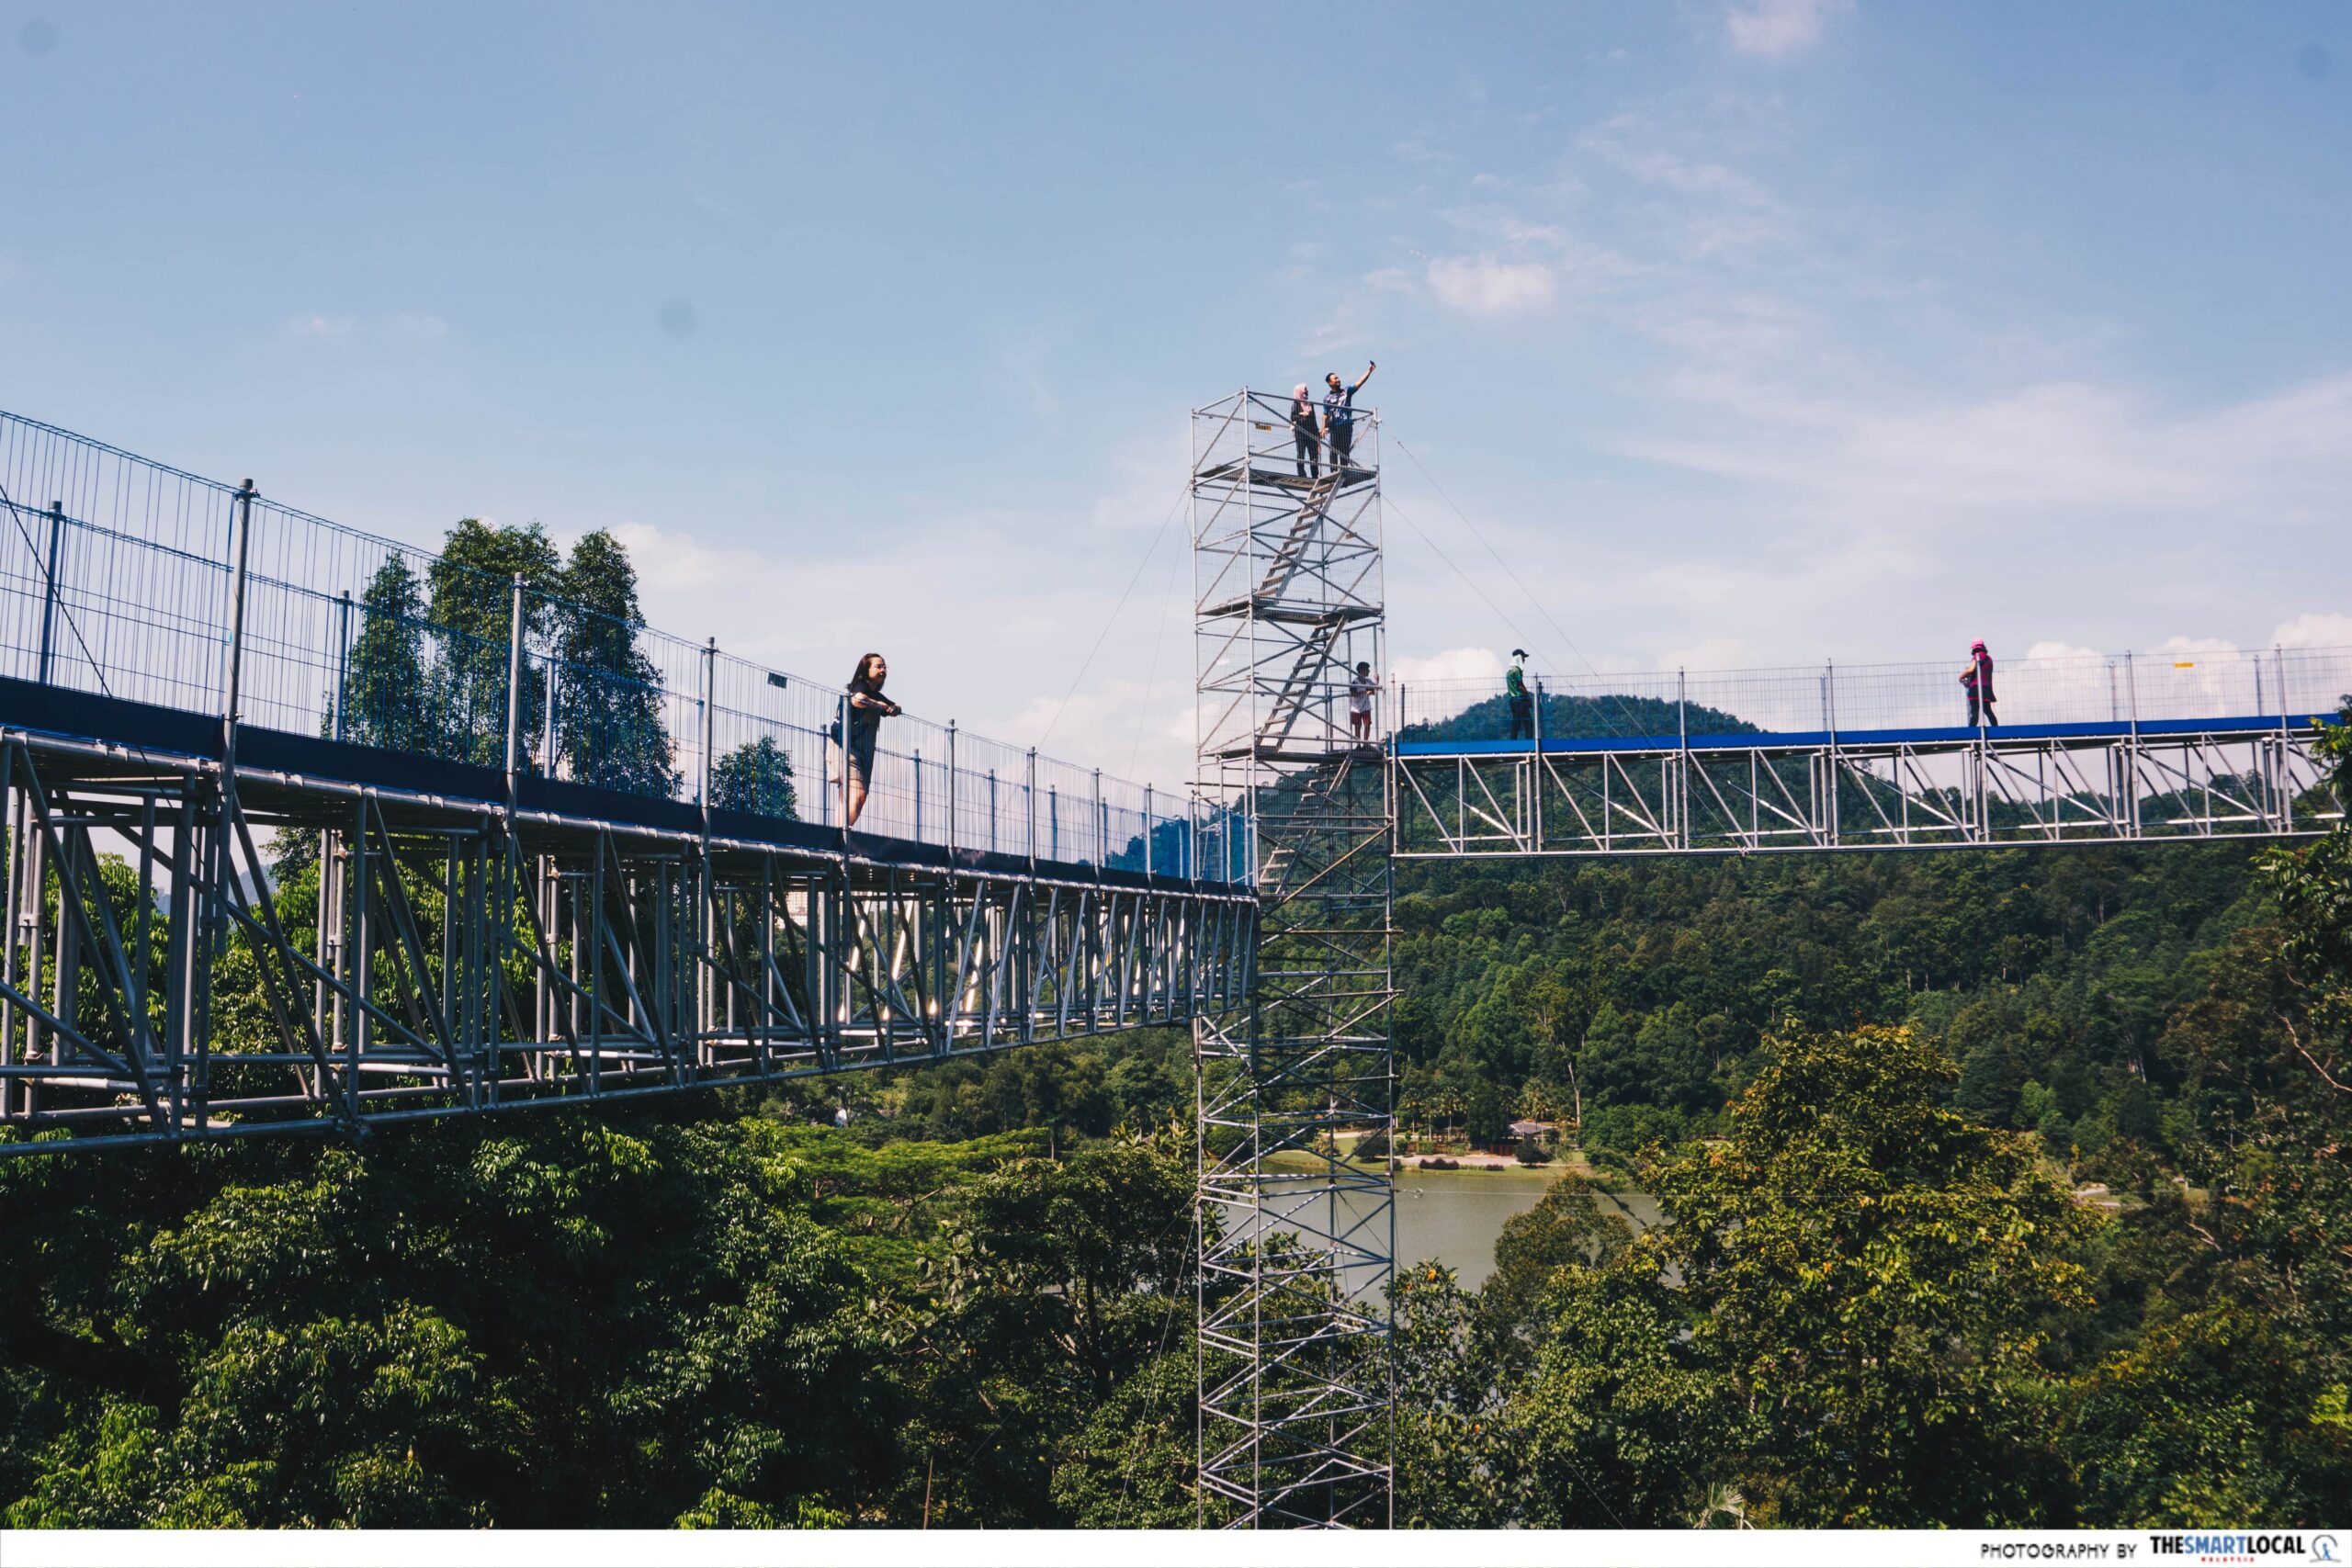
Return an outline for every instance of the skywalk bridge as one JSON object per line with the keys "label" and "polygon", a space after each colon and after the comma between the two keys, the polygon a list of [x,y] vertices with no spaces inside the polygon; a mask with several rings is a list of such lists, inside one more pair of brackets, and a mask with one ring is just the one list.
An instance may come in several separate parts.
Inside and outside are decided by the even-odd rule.
{"label": "skywalk bridge", "polygon": [[1401,719],[1389,744],[1398,809],[1396,853],[1408,859],[1503,855],[1579,856],[1986,847],[2293,836],[2319,832],[2343,818],[2311,742],[2352,684],[2352,648],[2082,656],[2005,662],[1996,670],[1999,723],[1969,724],[1959,659],[1944,663],[1530,680],[1525,732],[1515,737],[1500,682],[1399,687],[1390,694]]}
{"label": "skywalk bridge", "polygon": [[0,416],[0,803],[7,825],[6,931],[0,943],[0,1153],[46,1147],[45,1132],[98,1142],[209,1140],[267,1132],[354,1132],[364,1125],[538,1103],[623,1099],[970,1055],[1034,1042],[1187,1021],[1245,995],[1257,909],[1225,820],[1198,803],[910,716],[888,720],[864,817],[848,828],[841,692],[619,620],[538,584],[408,548],[28,420]]}

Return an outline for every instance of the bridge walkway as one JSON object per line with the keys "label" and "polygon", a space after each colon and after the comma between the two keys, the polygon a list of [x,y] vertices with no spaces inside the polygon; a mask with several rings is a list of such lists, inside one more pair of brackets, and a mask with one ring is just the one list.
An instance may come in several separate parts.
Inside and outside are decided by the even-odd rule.
{"label": "bridge walkway", "polygon": [[[1602,679],[1568,685],[1533,680],[1519,727],[1495,682],[1391,692],[1391,704],[1408,720],[1385,743],[1399,810],[1396,854],[1408,859],[1498,855],[1619,856],[1632,854],[1991,847],[2293,836],[2320,832],[2344,816],[2311,742],[2352,685],[2352,649],[2277,649],[2142,662],[2144,656],[2020,662],[2003,677],[2026,721],[1980,726],[1918,721],[1950,707],[1941,664]],[[1839,723],[1840,688],[1861,695],[1843,705],[1863,722]],[[2095,716],[2067,716],[2067,708],[2096,695]]]}
{"label": "bridge walkway", "polygon": [[354,1132],[378,1122],[928,1062],[1111,1030],[1183,1023],[1245,996],[1258,909],[1227,819],[1182,792],[1156,791],[909,715],[888,719],[859,827],[848,825],[842,694],[469,568],[10,414],[0,418],[0,818],[8,831],[6,930],[0,942],[0,1152],[92,1144]]}

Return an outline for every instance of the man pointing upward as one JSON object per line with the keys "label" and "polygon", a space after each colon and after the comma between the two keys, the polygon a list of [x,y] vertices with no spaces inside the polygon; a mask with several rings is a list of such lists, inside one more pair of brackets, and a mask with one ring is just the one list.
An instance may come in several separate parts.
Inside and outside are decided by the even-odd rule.
{"label": "man pointing upward", "polygon": [[1338,372],[1327,373],[1327,391],[1323,400],[1325,435],[1329,444],[1335,479],[1343,477],[1350,462],[1352,436],[1352,398],[1376,368],[1376,362],[1368,361],[1366,372],[1351,386],[1344,386]]}

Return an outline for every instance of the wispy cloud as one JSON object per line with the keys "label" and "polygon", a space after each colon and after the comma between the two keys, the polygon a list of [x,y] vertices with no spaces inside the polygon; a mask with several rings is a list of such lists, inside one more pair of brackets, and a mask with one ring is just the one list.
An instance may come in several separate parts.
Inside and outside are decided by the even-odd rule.
{"label": "wispy cloud", "polygon": [[1740,0],[1724,13],[1724,37],[1734,49],[1747,55],[1774,60],[1785,59],[1816,43],[1829,19],[1852,9],[1851,0]]}
{"label": "wispy cloud", "polygon": [[[2325,595],[2295,592],[2287,562],[2342,562],[2343,497],[2352,493],[2352,368],[2216,400],[2157,389],[2120,351],[2145,340],[2114,321],[1976,289],[1923,252],[1914,217],[1786,174],[1792,128],[1773,101],[1716,96],[1604,115],[1550,161],[1519,171],[1486,159],[1427,211],[1430,230],[1453,237],[1422,258],[1403,311],[1509,324],[1534,352],[1553,334],[1612,334],[1607,410],[1575,432],[1554,490],[1538,485],[1480,519],[1534,593],[1567,620],[1599,668],[1726,665],[1820,657],[1909,658],[1956,635],[2076,645],[2255,637],[2261,627],[2304,645],[2342,640],[2347,619]],[[1447,660],[1493,637],[1494,610],[1432,569],[1396,572],[1400,649]],[[1810,37],[1837,8],[1815,8],[1781,23]],[[1561,514],[1576,517],[1573,550],[1562,550]],[[1400,531],[1399,561],[1419,552]],[[2282,570],[2255,569],[2267,549]]]}
{"label": "wispy cloud", "polygon": [[1717,197],[1744,206],[1763,207],[1776,205],[1768,190],[1757,182],[1717,162],[1685,157],[1657,145],[1643,145],[1644,135],[1656,133],[1635,116],[1620,117],[1585,132],[1579,139],[1579,147],[1600,154],[1608,164],[1636,180],[1686,196]]}
{"label": "wispy cloud", "polygon": [[1552,268],[1540,263],[1508,263],[1491,257],[1442,256],[1431,259],[1428,268],[1428,283],[1437,302],[1447,309],[1481,318],[1496,318],[1548,310],[1555,302],[1556,286]]}
{"label": "wispy cloud", "polygon": [[[1137,448],[1122,455],[1114,485],[1090,512],[981,511],[928,520],[895,538],[886,551],[846,535],[833,556],[738,547],[699,530],[627,521],[613,526],[637,565],[647,621],[695,637],[715,636],[721,652],[785,671],[831,689],[859,649],[879,649],[892,660],[894,692],[912,714],[1016,744],[1037,743],[1137,562],[1146,539],[1181,495],[1183,453]],[[1180,520],[1159,542],[1052,735],[1052,754],[1123,775],[1170,782],[1188,777],[1192,747],[1189,544]],[[1141,523],[1114,549],[1090,530]],[[1132,514],[1148,496],[1149,516]]]}
{"label": "wispy cloud", "polygon": [[2352,374],[2203,411],[2169,412],[2126,390],[2088,382],[2041,382],[1968,400],[1888,392],[1854,401],[1838,395],[1793,395],[1784,387],[1729,375],[1684,384],[1686,391],[1736,417],[1712,434],[1631,436],[1620,445],[1626,454],[1802,495],[1810,506],[1854,518],[1974,519],[1978,525],[2028,527],[2053,513],[2224,515],[2251,513],[2274,525],[2334,518],[2352,480]]}
{"label": "wispy cloud", "polygon": [[1460,647],[1422,657],[1402,657],[1392,660],[1392,679],[1405,682],[1408,688],[1417,684],[1443,684],[1452,682],[1499,681],[1507,669],[1502,654],[1490,647]]}
{"label": "wispy cloud", "polygon": [[326,341],[339,341],[351,337],[356,327],[356,320],[350,316],[312,312],[289,315],[280,324],[280,330],[288,336]]}
{"label": "wispy cloud", "polygon": [[447,321],[428,312],[411,310],[375,317],[323,312],[296,312],[280,321],[279,333],[288,337],[322,343],[345,343],[369,338],[416,342],[444,340],[451,334]]}

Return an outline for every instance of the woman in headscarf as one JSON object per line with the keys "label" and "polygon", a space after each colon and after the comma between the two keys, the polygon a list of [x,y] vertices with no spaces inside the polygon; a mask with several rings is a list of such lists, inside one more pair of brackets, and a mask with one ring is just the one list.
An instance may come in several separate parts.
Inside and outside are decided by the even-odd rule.
{"label": "woman in headscarf", "polygon": [[1295,385],[1289,420],[1294,433],[1296,476],[1303,479],[1320,478],[1320,446],[1317,409],[1307,383]]}
{"label": "woman in headscarf", "polygon": [[1994,712],[1995,696],[1993,683],[1994,663],[1984,641],[1980,638],[1972,644],[1969,665],[1960,679],[1967,694],[1969,712],[1968,723],[1971,728],[1998,727],[1999,721]]}

